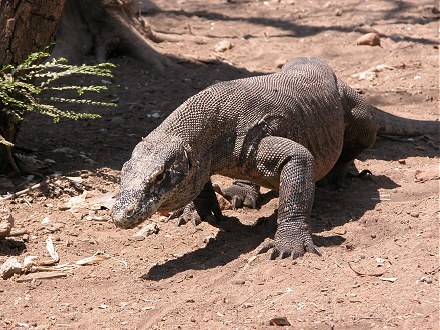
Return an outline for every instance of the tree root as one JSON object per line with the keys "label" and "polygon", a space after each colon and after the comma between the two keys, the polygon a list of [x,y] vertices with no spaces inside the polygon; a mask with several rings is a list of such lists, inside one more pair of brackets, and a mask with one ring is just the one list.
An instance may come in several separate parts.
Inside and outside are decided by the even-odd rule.
{"label": "tree root", "polygon": [[66,5],[57,35],[57,41],[51,56],[58,57],[65,57],[74,62],[80,62],[85,55],[94,54],[99,62],[104,62],[113,55],[126,53],[161,72],[165,67],[180,68],[177,64],[154,49],[154,43],[159,43],[169,39],[152,31],[149,24],[141,17],[136,17],[133,12],[134,4],[132,0],[68,0]]}

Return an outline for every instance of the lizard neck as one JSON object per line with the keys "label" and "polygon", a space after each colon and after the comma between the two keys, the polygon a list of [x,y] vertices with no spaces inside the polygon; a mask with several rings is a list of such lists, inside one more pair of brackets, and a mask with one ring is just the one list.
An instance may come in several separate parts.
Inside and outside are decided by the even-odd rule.
{"label": "lizard neck", "polygon": [[218,124],[218,113],[216,103],[216,99],[210,87],[190,98],[172,113],[165,120],[156,130],[169,136],[173,136],[181,139],[183,143],[191,149],[194,155],[199,155],[201,158],[207,151],[211,149],[214,141]]}

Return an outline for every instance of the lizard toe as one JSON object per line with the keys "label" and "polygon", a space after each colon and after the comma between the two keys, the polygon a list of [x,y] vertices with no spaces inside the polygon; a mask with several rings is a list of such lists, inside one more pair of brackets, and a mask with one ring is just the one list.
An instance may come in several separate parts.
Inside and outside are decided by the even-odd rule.
{"label": "lizard toe", "polygon": [[313,253],[319,256],[322,256],[322,254],[319,248],[313,244],[313,242],[309,243],[306,243],[305,246],[305,250],[310,253]]}
{"label": "lizard toe", "polygon": [[257,254],[260,254],[268,252],[269,250],[275,247],[275,242],[273,241],[268,242],[270,243],[263,245],[259,250],[258,248]]}
{"label": "lizard toe", "polygon": [[284,259],[290,256],[291,254],[290,255],[289,251],[282,251],[280,255],[280,259]]}
{"label": "lizard toe", "polygon": [[294,260],[302,256],[307,252],[315,254],[321,256],[322,254],[319,249],[319,248],[314,245],[311,238],[301,243],[293,241],[279,240],[273,240],[268,243],[264,245],[259,249],[258,248],[257,254],[260,254],[268,252],[268,259],[273,260],[278,258],[281,259],[289,258]]}
{"label": "lizard toe", "polygon": [[280,254],[278,249],[274,248],[268,253],[268,259],[271,260],[275,260],[279,255]]}

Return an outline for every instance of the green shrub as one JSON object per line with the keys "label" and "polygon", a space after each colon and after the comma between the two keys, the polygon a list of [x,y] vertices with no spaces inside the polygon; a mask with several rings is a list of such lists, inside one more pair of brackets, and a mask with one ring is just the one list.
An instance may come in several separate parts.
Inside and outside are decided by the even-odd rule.
{"label": "green shrub", "polygon": [[[37,52],[32,54],[22,63],[18,65],[5,65],[0,70],[0,109],[5,112],[17,123],[22,120],[25,112],[35,112],[52,117],[54,123],[58,122],[62,117],[73,119],[91,119],[100,118],[99,114],[83,113],[62,110],[53,104],[62,103],[78,103],[90,105],[109,106],[115,106],[115,103],[99,102],[84,98],[84,92],[99,92],[107,90],[107,86],[97,85],[80,86],[74,85],[62,85],[58,79],[74,75],[86,75],[112,77],[111,68],[115,66],[110,63],[105,63],[93,65],[73,65],[67,64],[67,60],[63,58],[50,60],[41,64],[37,63],[51,55],[45,52]],[[54,95],[64,94],[69,91],[74,93],[74,97],[66,98]],[[0,144],[11,146],[12,144],[5,140],[0,134]]]}

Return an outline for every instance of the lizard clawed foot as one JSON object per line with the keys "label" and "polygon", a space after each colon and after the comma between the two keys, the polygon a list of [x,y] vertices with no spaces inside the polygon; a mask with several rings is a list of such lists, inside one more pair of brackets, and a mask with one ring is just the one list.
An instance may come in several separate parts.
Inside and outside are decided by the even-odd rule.
{"label": "lizard clawed foot", "polygon": [[193,202],[191,202],[184,207],[171,213],[167,220],[170,220],[176,218],[178,219],[176,225],[179,226],[185,225],[186,223],[191,222],[194,226],[198,226],[203,220],[211,224],[216,223],[223,218],[219,218],[212,214],[205,214],[202,219]]}
{"label": "lizard clawed foot", "polygon": [[260,195],[260,188],[259,186],[248,181],[242,180],[235,180],[231,186],[222,189],[217,185],[213,185],[213,190],[222,196],[227,200],[230,201],[234,210],[240,208],[246,207],[256,209],[257,207],[257,201]]}
{"label": "lizard clawed foot", "polygon": [[322,255],[320,251],[313,243],[310,238],[310,240],[305,242],[301,245],[295,242],[284,242],[281,244],[279,244],[274,240],[263,246],[257,251],[257,254],[265,253],[271,250],[268,254],[268,259],[273,260],[278,257],[282,259],[289,257],[293,260],[304,255],[307,251],[308,252],[316,254],[320,256]]}
{"label": "lizard clawed foot", "polygon": [[172,214],[168,217],[168,221],[169,220],[176,218],[178,219],[176,225],[179,226],[185,225],[186,223],[190,222],[195,226],[199,225],[202,221],[202,220],[195,208],[194,203],[191,202],[184,207],[171,213]]}

